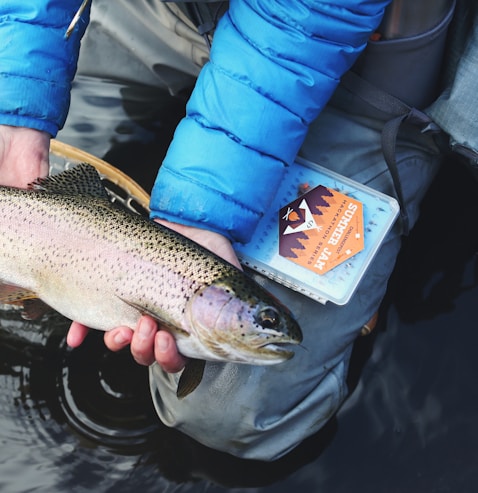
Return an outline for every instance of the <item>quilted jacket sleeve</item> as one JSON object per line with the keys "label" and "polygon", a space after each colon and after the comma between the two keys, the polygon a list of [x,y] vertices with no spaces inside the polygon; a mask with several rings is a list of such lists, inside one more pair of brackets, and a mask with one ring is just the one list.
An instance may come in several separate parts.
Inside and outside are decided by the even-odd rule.
{"label": "quilted jacket sleeve", "polygon": [[215,34],[210,61],[202,70],[187,107],[186,116],[180,123],[154,186],[151,205],[152,216],[195,226],[200,226],[220,233],[235,241],[248,242],[258,221],[271,202],[286,166],[294,159],[305,137],[309,125],[328,101],[343,74],[349,69],[365,46],[369,36],[379,23],[389,0],[231,0],[229,11],[221,20]]}
{"label": "quilted jacket sleeve", "polygon": [[70,23],[81,4],[81,0],[1,0],[0,5],[0,124],[33,128],[47,132],[54,136],[64,123],[69,105],[71,83],[76,69],[80,40],[85,30],[89,14],[87,9],[68,40],[64,36]]}

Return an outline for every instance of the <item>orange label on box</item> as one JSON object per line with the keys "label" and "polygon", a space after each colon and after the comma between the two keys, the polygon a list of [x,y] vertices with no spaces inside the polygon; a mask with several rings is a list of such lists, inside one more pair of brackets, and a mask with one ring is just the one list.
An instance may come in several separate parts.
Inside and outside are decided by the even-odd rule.
{"label": "orange label on box", "polygon": [[335,190],[319,185],[281,209],[279,215],[279,254],[284,257],[302,266],[319,274],[324,274],[364,249],[363,207],[362,203]]}

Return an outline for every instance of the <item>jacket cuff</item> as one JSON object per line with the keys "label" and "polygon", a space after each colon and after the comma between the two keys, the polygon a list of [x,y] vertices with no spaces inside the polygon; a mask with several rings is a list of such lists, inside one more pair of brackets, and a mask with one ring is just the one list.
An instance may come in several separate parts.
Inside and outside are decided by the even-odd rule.
{"label": "jacket cuff", "polygon": [[2,54],[0,60],[0,123],[18,126],[26,126],[45,131],[54,136],[65,122],[70,100],[71,81],[75,75],[81,38],[86,28],[89,12],[85,11],[81,19],[69,38],[65,39],[65,32],[81,3],[81,0],[51,0],[43,2],[33,2],[26,0],[12,7],[8,1],[0,6],[0,42],[2,46]]}
{"label": "jacket cuff", "polygon": [[[181,121],[176,131],[175,138],[161,167],[153,189],[150,206],[152,218],[160,218],[175,222],[205,228],[219,233],[234,241],[245,243],[249,241],[264,211],[270,204],[283,177],[285,166],[283,162],[239,144],[222,132],[214,129],[202,127],[195,119],[187,118]],[[260,183],[251,182],[251,176],[260,177]],[[207,151],[214,147],[214,152]],[[259,176],[256,170],[261,170]]]}

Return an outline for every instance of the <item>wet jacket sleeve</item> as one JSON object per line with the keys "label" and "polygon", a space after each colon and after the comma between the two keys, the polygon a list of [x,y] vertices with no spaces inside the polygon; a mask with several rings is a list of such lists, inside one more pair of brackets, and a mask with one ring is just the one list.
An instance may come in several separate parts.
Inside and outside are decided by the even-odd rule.
{"label": "wet jacket sleeve", "polygon": [[47,132],[54,136],[64,123],[69,105],[71,82],[76,70],[80,41],[86,27],[89,13],[87,9],[68,40],[64,36],[70,23],[81,4],[81,0],[1,0],[0,8],[0,124],[29,127]]}
{"label": "wet jacket sleeve", "polygon": [[263,212],[269,205],[286,166],[294,159],[305,137],[310,122],[315,119],[334,91],[340,78],[351,66],[365,46],[369,35],[379,23],[388,0],[231,0],[228,14],[222,18],[216,31],[209,63],[203,68],[188,104],[186,117],[180,122],[154,187],[151,201],[152,216],[217,231],[235,241],[247,242]]}

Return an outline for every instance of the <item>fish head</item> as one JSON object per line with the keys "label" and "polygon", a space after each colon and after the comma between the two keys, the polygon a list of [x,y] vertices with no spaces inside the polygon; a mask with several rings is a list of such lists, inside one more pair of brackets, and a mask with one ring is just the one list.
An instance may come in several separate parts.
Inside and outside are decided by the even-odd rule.
{"label": "fish head", "polygon": [[289,359],[295,354],[289,346],[299,344],[302,340],[302,332],[297,322],[288,308],[283,305],[274,297],[251,279],[241,273],[237,278],[221,279],[197,291],[188,302],[187,311],[190,335],[196,338],[207,353],[204,359],[263,365],[276,364]]}

